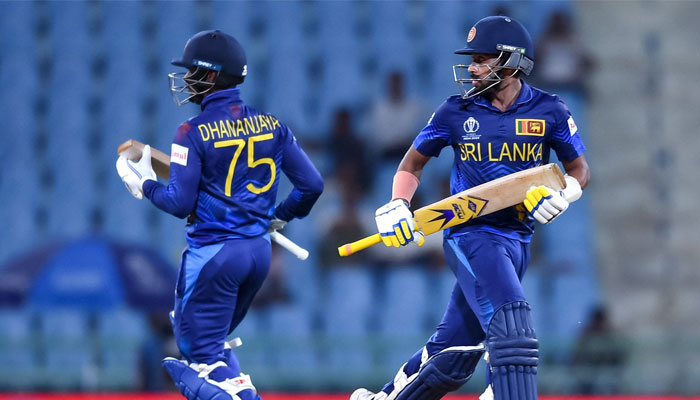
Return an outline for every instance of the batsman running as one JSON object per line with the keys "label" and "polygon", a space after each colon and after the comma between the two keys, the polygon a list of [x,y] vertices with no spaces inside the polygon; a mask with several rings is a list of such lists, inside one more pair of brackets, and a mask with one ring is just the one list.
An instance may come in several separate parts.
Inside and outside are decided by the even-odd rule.
{"label": "batsman running", "polygon": [[566,187],[561,192],[545,186],[532,187],[523,195],[524,203],[483,216],[445,230],[443,247],[446,260],[457,280],[443,319],[425,346],[416,352],[399,370],[395,377],[376,394],[362,387],[351,394],[351,400],[428,400],[439,399],[462,386],[471,376],[482,355],[488,351],[487,388],[481,399],[512,400],[537,400],[538,344],[528,303],[520,283],[529,262],[529,244],[536,222],[544,224],[551,223],[579,198],[590,177],[580,133],[567,107],[559,98],[528,85],[520,78],[531,73],[534,65],[533,46],[529,33],[517,20],[504,16],[491,16],[478,21],[468,33],[466,46],[455,53],[471,56],[471,64],[453,66],[454,78],[463,93],[448,98],[434,113],[400,163],[393,182],[392,201],[376,210],[376,223],[384,245],[398,247],[421,241],[409,205],[418,185],[422,170],[430,158],[438,156],[442,148],[451,146],[455,154],[450,186],[453,194],[515,172],[548,163],[552,148],[566,171]]}
{"label": "batsman running", "polygon": [[[273,116],[247,106],[241,99],[239,86],[247,75],[245,52],[235,38],[218,30],[198,32],[186,43],[182,57],[171,62],[176,66],[187,68],[187,73],[169,73],[171,91],[177,105],[189,102],[201,105],[201,113],[182,124],[178,129],[171,147],[169,181],[167,186],[157,182],[151,163],[151,148],[146,146],[138,163],[119,157],[116,168],[128,189],[138,199],[146,197],[157,207],[180,218],[189,217],[186,232],[187,247],[182,254],[171,319],[177,344],[184,359],[165,358],[163,364],[184,396],[191,400],[212,400],[217,399],[250,400],[261,399],[247,374],[243,374],[232,348],[241,342],[226,343],[226,338],[239,325],[269,271],[271,254],[270,231],[281,229],[287,222],[307,215],[323,190],[323,180],[288,128]],[[284,172],[295,187],[287,198],[275,207],[280,172]]]}

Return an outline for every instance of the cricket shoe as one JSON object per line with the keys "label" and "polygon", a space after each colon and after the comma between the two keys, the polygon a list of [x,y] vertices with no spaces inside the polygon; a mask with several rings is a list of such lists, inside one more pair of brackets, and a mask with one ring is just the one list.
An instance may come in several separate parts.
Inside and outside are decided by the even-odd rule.
{"label": "cricket shoe", "polygon": [[486,390],[479,396],[479,400],[494,400],[494,395],[491,384],[486,387]]}

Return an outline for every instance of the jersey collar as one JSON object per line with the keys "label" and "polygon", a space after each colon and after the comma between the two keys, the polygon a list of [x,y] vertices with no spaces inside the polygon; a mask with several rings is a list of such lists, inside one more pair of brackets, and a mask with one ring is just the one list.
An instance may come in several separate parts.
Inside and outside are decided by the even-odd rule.
{"label": "jersey collar", "polygon": [[233,88],[229,89],[222,90],[206,96],[201,103],[201,109],[204,110],[210,103],[222,101],[223,100],[229,102],[241,102],[240,95],[240,88]]}
{"label": "jersey collar", "polygon": [[[520,81],[522,86],[520,93],[513,105],[505,111],[509,111],[515,109],[521,105],[527,103],[532,100],[533,94],[532,88],[524,81],[521,79]],[[477,96],[474,101],[475,104],[491,109],[496,111],[501,112],[498,108],[494,107],[487,99],[481,96]]]}

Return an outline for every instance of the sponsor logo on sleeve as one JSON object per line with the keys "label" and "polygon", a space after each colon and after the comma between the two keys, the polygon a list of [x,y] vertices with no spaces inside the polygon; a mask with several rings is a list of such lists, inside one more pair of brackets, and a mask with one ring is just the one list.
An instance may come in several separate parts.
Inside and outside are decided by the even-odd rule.
{"label": "sponsor logo on sleeve", "polygon": [[179,164],[185,166],[187,165],[187,161],[189,149],[186,147],[173,143],[171,147],[171,158],[169,162]]}
{"label": "sponsor logo on sleeve", "polygon": [[540,136],[544,136],[546,127],[545,120],[539,119],[515,119],[516,131],[516,135]]}
{"label": "sponsor logo on sleeve", "polygon": [[578,129],[576,124],[572,116],[571,115],[568,119],[568,125],[570,133],[571,137],[572,136],[577,133]]}

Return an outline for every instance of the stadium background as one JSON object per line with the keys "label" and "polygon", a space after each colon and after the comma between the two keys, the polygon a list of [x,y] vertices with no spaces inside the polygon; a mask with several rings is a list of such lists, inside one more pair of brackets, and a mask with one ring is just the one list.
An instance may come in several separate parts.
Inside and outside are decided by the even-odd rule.
{"label": "stadium background", "polygon": [[[581,49],[588,54],[587,68],[576,76],[578,84],[556,82],[541,75],[531,80],[561,95],[572,110],[589,150],[594,180],[583,198],[553,225],[540,229],[524,286],[533,307],[541,348],[540,387],[543,394],[700,394],[700,377],[699,259],[696,170],[700,155],[697,73],[700,3],[690,1],[598,2],[546,1],[476,2],[0,2],[0,105],[3,111],[0,184],[0,218],[6,227],[0,234],[0,388],[4,392],[136,392],[173,390],[159,365],[159,358],[175,352],[165,316],[183,240],[183,222],[129,196],[114,171],[115,149],[124,139],[135,138],[167,150],[178,123],[197,112],[195,106],[175,107],[168,92],[166,76],[188,37],[202,29],[219,28],[237,37],[248,53],[248,76],[242,90],[244,100],[289,124],[323,173],[327,189],[309,218],[290,224],[283,232],[312,252],[305,263],[276,250],[271,276],[258,302],[236,334],[244,341],[238,357],[262,393],[349,392],[357,386],[379,387],[423,343],[440,318],[453,280],[433,246],[421,251],[394,252],[381,248],[343,261],[332,254],[348,233],[372,232],[374,208],[386,201],[396,161],[379,153],[374,111],[386,96],[387,78],[398,71],[404,78],[406,97],[422,110],[414,125],[416,133],[441,101],[456,91],[450,66],[463,60],[451,52],[462,45],[469,27],[482,16],[503,12],[523,22],[537,43],[543,42],[553,14],[567,15]],[[418,194],[421,205],[441,198],[452,157],[447,151],[428,166]],[[481,368],[461,392],[478,393],[484,384]]]}

